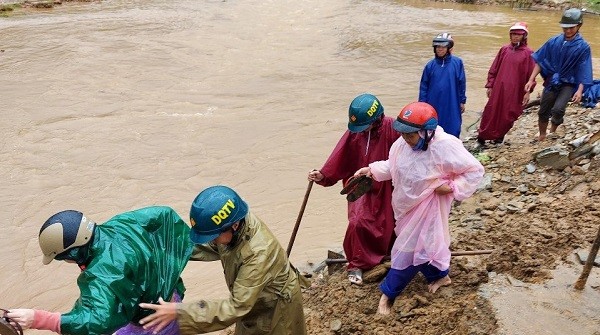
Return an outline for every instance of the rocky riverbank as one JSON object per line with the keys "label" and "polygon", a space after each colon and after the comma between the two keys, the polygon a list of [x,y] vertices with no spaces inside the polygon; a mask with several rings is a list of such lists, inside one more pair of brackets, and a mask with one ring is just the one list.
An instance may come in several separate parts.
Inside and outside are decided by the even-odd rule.
{"label": "rocky riverbank", "polygon": [[[435,294],[429,293],[424,279],[419,274],[395,302],[393,316],[382,316],[375,314],[380,294],[377,285],[386,270],[380,268],[364,275],[370,282],[361,287],[350,285],[343,272],[317,274],[314,286],[305,292],[305,307],[310,334],[467,334],[499,334],[498,328],[504,321],[498,319],[495,310],[483,289],[493,278],[506,277],[510,286],[548,282],[557,266],[566,264],[576,271],[581,268],[573,256],[575,251],[588,250],[600,226],[600,159],[596,155],[600,150],[600,109],[586,109],[570,105],[565,118],[565,123],[552,138],[542,142],[535,141],[537,130],[537,107],[532,107],[518,121],[504,144],[491,146],[474,154],[486,167],[485,181],[473,197],[454,207],[451,216],[452,250],[495,250],[489,255],[453,257],[451,267],[452,285],[442,288]],[[579,321],[584,329],[594,329],[600,322],[596,319],[584,318]],[[474,139],[467,138],[464,145],[468,148],[476,148]],[[573,315],[585,314],[585,306],[580,306],[581,311],[572,311]],[[588,288],[600,293],[599,286]],[[560,291],[572,291],[572,288],[564,287]]]}

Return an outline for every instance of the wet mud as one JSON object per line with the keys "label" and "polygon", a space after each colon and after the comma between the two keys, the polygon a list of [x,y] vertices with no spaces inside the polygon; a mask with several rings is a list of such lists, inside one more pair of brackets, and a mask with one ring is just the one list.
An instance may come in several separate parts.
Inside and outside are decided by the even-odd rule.
{"label": "wet mud", "polygon": [[[550,284],[557,267],[568,266],[573,284],[582,267],[572,255],[576,250],[589,250],[600,225],[599,203],[600,199],[599,162],[597,157],[580,158],[561,170],[545,166],[536,166],[535,153],[549,147],[562,146],[568,149],[568,142],[584,133],[598,130],[600,110],[569,107],[564,126],[559,127],[556,138],[535,143],[537,128],[537,107],[533,107],[517,123],[507,138],[505,144],[489,146],[481,152],[474,152],[484,165],[491,182],[469,199],[454,206],[451,214],[452,250],[476,250],[495,249],[490,255],[452,257],[450,274],[452,285],[440,288],[435,294],[428,293],[425,279],[419,274],[396,300],[391,315],[383,316],[376,314],[380,293],[378,284],[382,277],[381,271],[368,283],[358,287],[349,283],[343,270],[328,276],[326,271],[317,275],[312,287],[305,291],[305,307],[309,334],[511,334],[510,325],[515,320],[522,320],[523,306],[530,306],[539,321],[530,325],[522,334],[537,334],[542,330],[549,334],[557,334],[568,329],[549,330],[543,325],[555,323],[565,313],[556,313],[563,306],[569,306],[569,314],[578,316],[576,327],[583,334],[598,334],[593,332],[600,324],[598,318],[590,315],[589,303],[578,303],[572,295],[598,294],[598,282],[590,280],[584,293],[574,293],[571,285],[562,281],[560,285]],[[466,148],[475,148],[475,139],[466,138]],[[561,302],[550,302],[549,297],[558,295],[563,296]],[[591,272],[596,276],[600,270],[596,267]],[[510,307],[511,303],[522,308]],[[515,292],[519,287],[523,292]]]}

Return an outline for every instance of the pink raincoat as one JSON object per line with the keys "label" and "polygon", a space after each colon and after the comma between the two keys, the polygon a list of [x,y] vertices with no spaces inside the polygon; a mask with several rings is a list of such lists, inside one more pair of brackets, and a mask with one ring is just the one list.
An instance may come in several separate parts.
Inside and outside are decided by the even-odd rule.
{"label": "pink raincoat", "polygon": [[[435,135],[426,151],[414,151],[401,137],[392,145],[388,160],[371,163],[369,166],[375,180],[382,181],[391,179],[393,184],[392,205],[394,210],[396,239],[391,252],[392,269],[402,270],[411,265],[430,264],[441,270],[449,269],[450,259],[450,238],[448,221],[452,200],[462,201],[472,195],[476,190],[484,174],[484,168],[464,147],[461,140],[444,132],[441,127],[437,127]],[[447,195],[437,195],[433,190],[446,183],[452,188],[453,192]]]}

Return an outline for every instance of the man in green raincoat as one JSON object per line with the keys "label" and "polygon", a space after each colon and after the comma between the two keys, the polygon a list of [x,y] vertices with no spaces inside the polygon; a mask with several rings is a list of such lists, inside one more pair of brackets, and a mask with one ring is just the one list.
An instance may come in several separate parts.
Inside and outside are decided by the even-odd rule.
{"label": "man in green raincoat", "polygon": [[248,206],[233,189],[225,186],[213,186],[202,191],[194,200],[190,210],[191,232],[191,239],[196,245],[191,260],[208,261],[220,260],[223,266],[227,285],[231,294],[225,299],[211,301],[201,300],[189,303],[169,303],[161,300],[159,305],[143,303],[141,308],[157,310],[140,321],[145,328],[159,331],[174,320],[178,320],[181,334],[192,334],[205,333],[223,329],[235,323],[235,335],[265,334],[278,335],[306,335],[299,275],[290,263],[284,250],[275,237],[263,222],[248,210]]}
{"label": "man in green raincoat", "polygon": [[[157,302],[160,297],[181,302],[185,289],[180,276],[192,252],[193,245],[189,239],[189,227],[170,207],[149,207],[117,215],[103,224],[96,224],[80,212],[71,210],[56,213],[42,225],[39,235],[39,241],[43,254],[43,263],[48,264],[54,259],[78,264],[82,271],[77,280],[81,295],[69,313],[58,313],[29,309],[13,309],[6,315],[26,329],[50,330],[57,333],[78,335],[113,334],[122,335],[152,333],[143,329],[137,322],[151,312],[138,307],[141,302]],[[176,322],[166,327],[160,334],[165,335],[178,335],[179,331]]]}

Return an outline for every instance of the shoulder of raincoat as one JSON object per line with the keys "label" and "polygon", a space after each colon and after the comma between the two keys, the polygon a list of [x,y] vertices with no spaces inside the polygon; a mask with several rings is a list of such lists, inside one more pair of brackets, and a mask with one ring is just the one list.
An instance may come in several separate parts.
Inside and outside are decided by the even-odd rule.
{"label": "shoulder of raincoat", "polygon": [[63,334],[109,334],[130,322],[136,322],[150,313],[139,308],[138,303],[156,303],[159,297],[170,300],[176,288],[182,297],[185,290],[180,276],[191,254],[193,245],[189,238],[189,228],[173,209],[167,207],[155,206],[124,213],[116,216],[96,227],[88,258],[90,262],[77,279],[81,295],[71,311],[61,316],[61,330]]}
{"label": "shoulder of raincoat", "polygon": [[[423,70],[419,88],[419,97],[417,101],[431,103],[432,97],[429,95],[433,94],[432,87],[438,85],[447,86],[450,82],[454,88],[449,87],[443,91],[456,92],[458,101],[458,103],[465,104],[467,99],[466,94],[466,76],[463,62],[461,58],[451,54],[449,54],[442,58],[435,57],[427,63]],[[451,71],[439,71],[444,68],[451,68]]]}
{"label": "shoulder of raincoat", "polygon": [[589,44],[578,34],[570,41],[566,41],[562,33],[551,38],[538,49],[532,56],[540,68],[545,87],[552,87],[563,83],[573,85],[575,92],[577,84],[582,84],[586,86],[592,85],[593,79],[591,57],[591,50]]}
{"label": "shoulder of raincoat", "polygon": [[[493,88],[496,80],[502,69],[508,67],[514,67],[515,63],[527,65],[527,71],[522,75],[529,77],[535,65],[535,63],[531,55],[534,52],[528,47],[526,43],[522,43],[514,47],[510,42],[502,47],[500,49],[490,67],[485,88]],[[531,90],[532,92],[535,86],[535,85],[535,81]]]}
{"label": "shoulder of raincoat", "polygon": [[[324,179],[316,183],[323,186],[330,186],[334,185],[341,180],[345,184],[348,178],[354,175],[356,171],[374,161],[386,159],[391,145],[400,137],[400,133],[394,130],[392,125],[395,120],[385,115],[379,127],[368,132],[353,133],[347,130],[340,139],[327,160],[320,170],[324,177]],[[375,193],[380,187],[376,186],[372,193]]]}
{"label": "shoulder of raincoat", "polygon": [[263,222],[249,211],[234,246],[210,245],[196,246],[195,259],[208,260],[217,254],[223,266],[226,282],[231,295],[225,299],[208,301],[202,300],[191,303],[178,304],[178,320],[182,334],[195,334],[220,330],[236,323],[236,334],[305,334],[305,329],[301,294],[297,271],[291,266],[285,252],[275,237]]}

